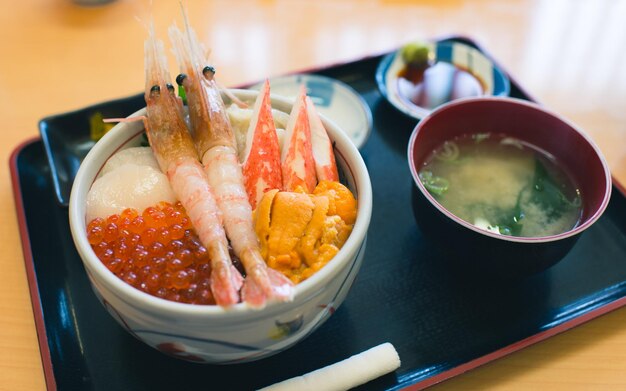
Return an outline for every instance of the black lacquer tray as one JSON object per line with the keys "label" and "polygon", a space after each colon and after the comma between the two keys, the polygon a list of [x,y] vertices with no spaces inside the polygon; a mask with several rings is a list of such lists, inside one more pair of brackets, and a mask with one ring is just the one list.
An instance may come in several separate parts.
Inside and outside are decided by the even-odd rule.
{"label": "black lacquer tray", "polygon": [[[17,209],[47,385],[51,389],[71,390],[254,389],[323,367],[384,342],[393,343],[403,363],[398,370],[360,387],[360,391],[425,387],[549,337],[626,304],[626,196],[616,187],[604,216],[580,238],[573,250],[559,264],[540,274],[518,282],[494,283],[456,275],[436,248],[423,237],[414,220],[412,209],[412,181],[406,158],[407,141],[416,121],[397,112],[377,91],[374,74],[382,55],[314,71],[344,81],[359,92],[373,111],[373,132],[361,151],[370,172],[374,195],[374,207],[363,266],[345,302],[323,326],[298,345],[267,359],[251,363],[223,366],[193,364],[165,356],[136,340],[115,322],[95,298],[70,235],[67,208],[60,206],[56,196],[62,189],[53,185],[52,171],[42,139],[29,140],[16,149],[10,161]],[[84,141],[88,117],[96,110],[107,116],[127,116],[143,105],[141,95],[44,119],[41,124],[44,138],[54,133],[59,162],[52,162],[55,172],[70,184],[78,163],[90,145]],[[525,99],[531,98],[512,80],[512,96]],[[474,45],[473,41],[455,36],[451,39]]]}

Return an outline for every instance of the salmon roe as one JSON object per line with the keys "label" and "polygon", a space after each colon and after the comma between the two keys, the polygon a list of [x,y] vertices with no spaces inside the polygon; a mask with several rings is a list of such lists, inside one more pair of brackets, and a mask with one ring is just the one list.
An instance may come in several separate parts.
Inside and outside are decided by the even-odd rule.
{"label": "salmon roe", "polygon": [[140,215],[135,209],[127,209],[118,215],[94,219],[87,225],[87,237],[95,253],[105,266],[119,278],[136,288],[157,297],[178,302],[194,304],[216,304],[210,289],[210,267],[208,251],[200,242],[180,201],[174,205],[164,202],[152,207],[148,207]]}

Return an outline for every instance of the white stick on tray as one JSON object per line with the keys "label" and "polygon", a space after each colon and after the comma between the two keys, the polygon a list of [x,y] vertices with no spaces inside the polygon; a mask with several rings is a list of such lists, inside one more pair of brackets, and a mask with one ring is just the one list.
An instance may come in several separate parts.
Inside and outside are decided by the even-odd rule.
{"label": "white stick on tray", "polygon": [[344,360],[309,373],[280,382],[264,388],[258,391],[288,391],[292,390],[305,391],[340,391],[347,390],[370,381],[394,370],[400,367],[400,357],[391,343],[385,343],[375,347]]}

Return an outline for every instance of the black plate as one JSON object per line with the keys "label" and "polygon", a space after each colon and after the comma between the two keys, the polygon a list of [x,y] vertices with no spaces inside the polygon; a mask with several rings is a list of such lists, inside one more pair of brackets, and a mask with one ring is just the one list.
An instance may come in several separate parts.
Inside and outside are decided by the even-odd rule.
{"label": "black plate", "polygon": [[[323,326],[302,342],[284,352],[257,362],[227,366],[199,365],[170,358],[135,340],[110,317],[93,294],[70,235],[67,209],[57,204],[54,184],[42,141],[34,140],[19,147],[13,155],[12,170],[23,242],[47,382],[51,388],[100,390],[127,389],[139,390],[224,388],[240,390],[259,388],[333,363],[384,342],[391,342],[399,353],[403,365],[394,373],[384,376],[359,388],[363,390],[399,389],[405,386],[424,387],[553,335],[625,304],[626,299],[626,197],[616,189],[605,215],[583,235],[568,256],[549,270],[522,281],[505,284],[487,283],[458,276],[445,267],[446,261],[434,246],[425,240],[416,225],[411,208],[413,184],[406,159],[407,141],[416,122],[400,114],[377,92],[374,73],[381,57],[377,56],[315,72],[344,81],[361,94],[373,112],[374,126],[371,136],[361,151],[370,172],[374,195],[374,205],[364,262],[350,293],[342,306]],[[49,130],[58,127],[59,142],[66,144],[54,150],[70,165],[69,176],[84,152],[75,139],[84,137],[86,116],[91,112],[91,108],[46,119],[43,124]],[[116,116],[127,115],[136,110],[136,97],[106,113]],[[512,96],[529,99],[513,80]],[[453,38],[473,45],[469,39]],[[108,109],[110,104],[104,103],[98,109]]]}

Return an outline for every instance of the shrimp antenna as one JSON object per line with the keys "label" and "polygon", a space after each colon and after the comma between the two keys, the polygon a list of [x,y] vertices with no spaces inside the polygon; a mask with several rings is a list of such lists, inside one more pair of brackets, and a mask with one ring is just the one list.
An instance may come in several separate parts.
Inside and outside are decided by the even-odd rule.
{"label": "shrimp antenna", "polygon": [[153,1],[151,0],[149,2],[149,10],[146,9],[143,3],[137,2],[131,2],[134,10],[134,18],[144,29],[147,33],[151,32],[147,22],[138,15],[141,14],[145,15],[146,14],[153,15]]}
{"label": "shrimp antenna", "polygon": [[187,40],[189,52],[189,55],[193,65],[198,68],[203,65],[206,61],[206,59],[200,57],[200,53],[203,52],[199,46],[199,41],[189,21],[189,17],[188,15],[187,8],[182,0],[178,0],[180,5],[183,18],[185,33]]}
{"label": "shrimp antenna", "polygon": [[191,40],[191,38],[189,36],[190,26],[187,12],[186,7],[182,0],[180,0],[179,2],[180,8],[181,6],[181,11],[183,18],[185,29],[187,33],[189,40]]}
{"label": "shrimp antenna", "polygon": [[[183,17],[183,21],[185,30],[185,34],[187,38],[190,50],[190,54],[192,58],[192,60],[196,60],[193,55],[193,42],[191,34],[191,27],[189,22],[187,10],[185,5],[182,0],[180,0],[179,3],[181,8],[181,12]],[[199,64],[193,64],[196,66]]]}
{"label": "shrimp antenna", "polygon": [[[208,63],[208,58],[210,54],[211,50],[203,47],[202,46],[194,32],[190,24],[186,7],[183,1],[179,0],[184,23],[185,33],[188,42],[189,54],[193,65],[197,67]],[[224,92],[230,99],[234,103],[241,108],[248,108],[249,106],[231,93],[229,89],[225,88],[218,83],[214,76],[211,77],[215,82],[218,89]],[[197,58],[201,56],[200,52],[204,54],[206,58]]]}
{"label": "shrimp antenna", "polygon": [[134,19],[149,33],[150,29],[147,23],[137,15],[134,15]]}

